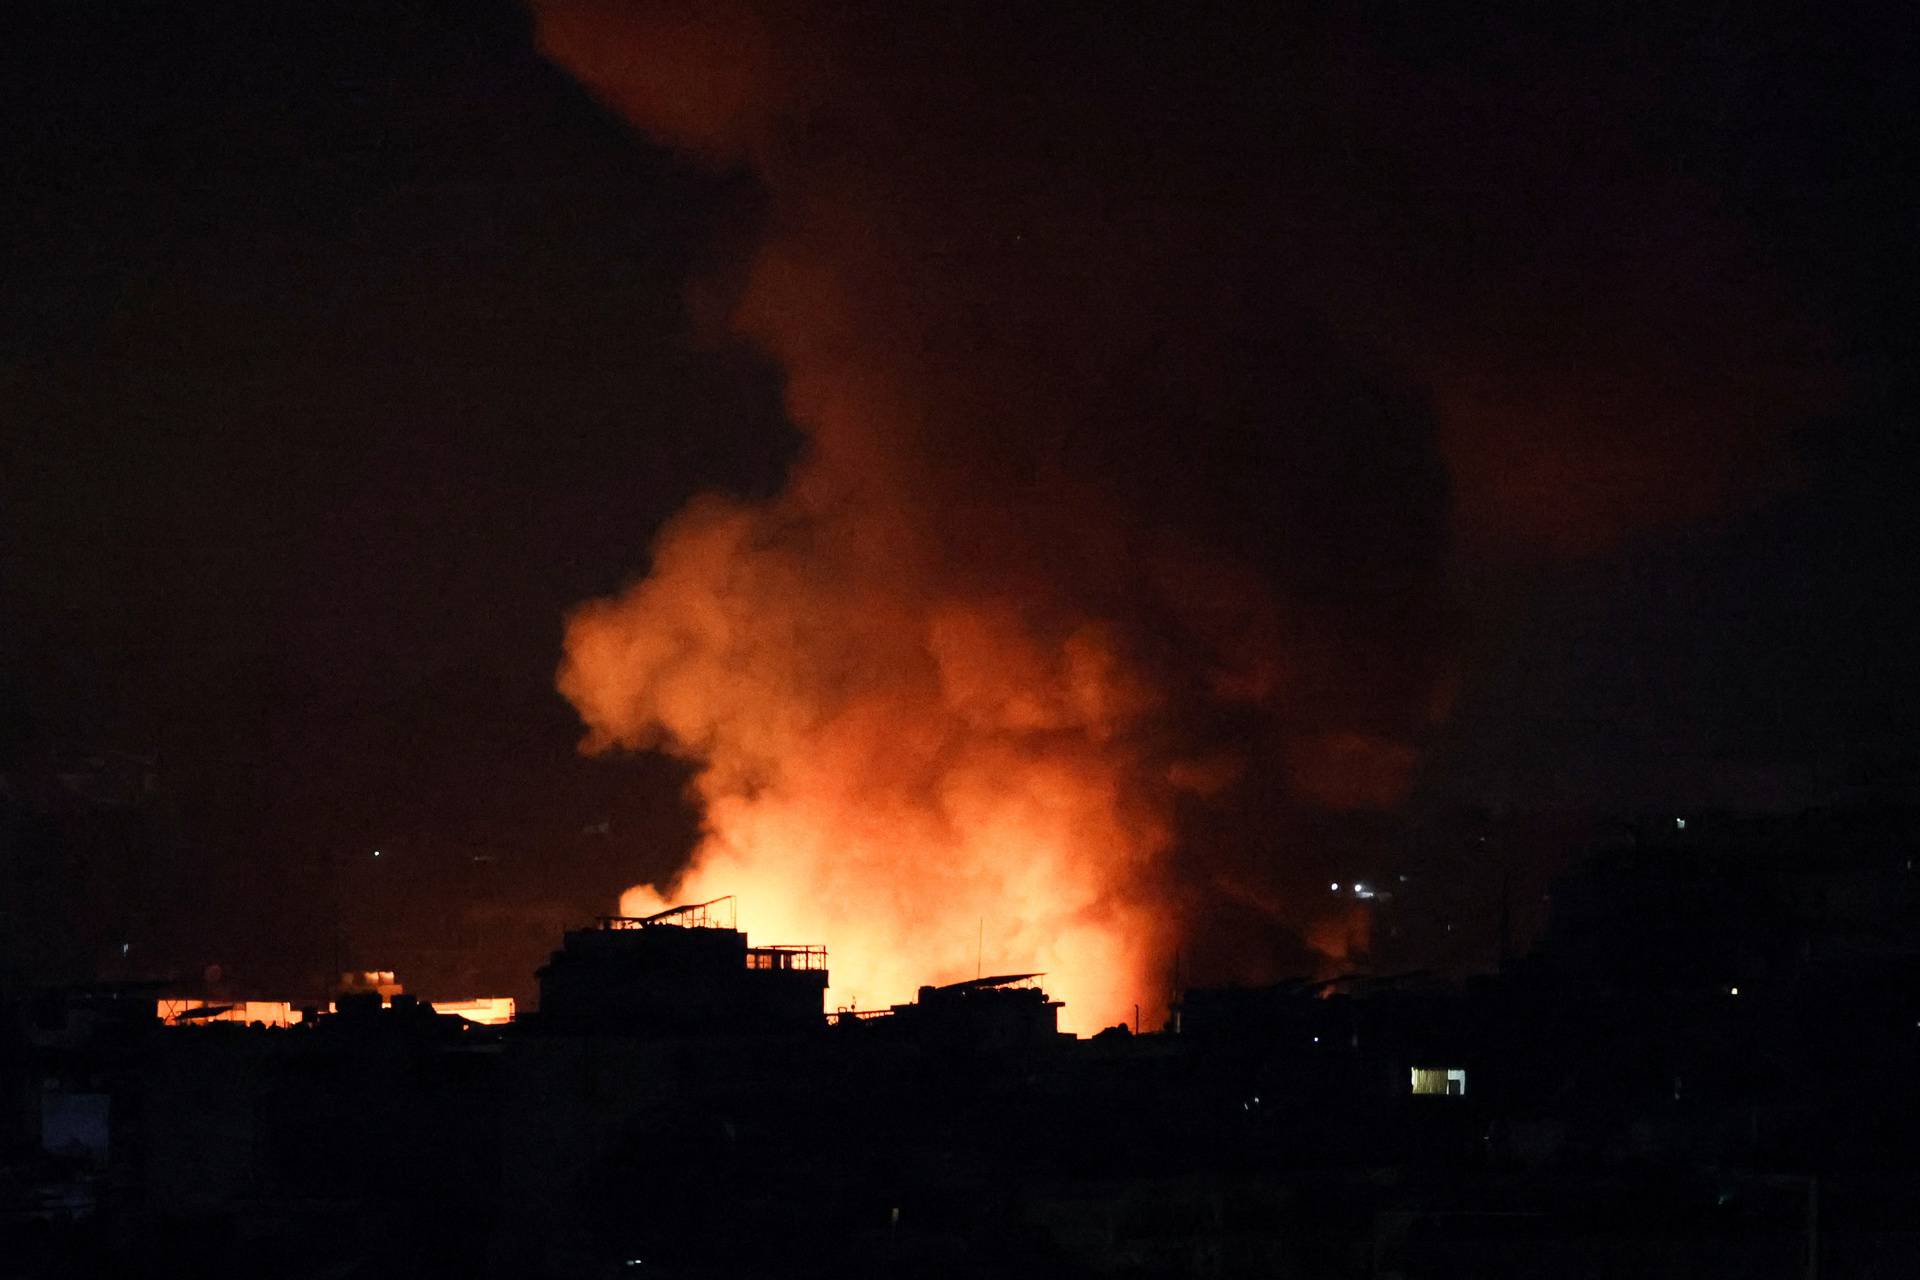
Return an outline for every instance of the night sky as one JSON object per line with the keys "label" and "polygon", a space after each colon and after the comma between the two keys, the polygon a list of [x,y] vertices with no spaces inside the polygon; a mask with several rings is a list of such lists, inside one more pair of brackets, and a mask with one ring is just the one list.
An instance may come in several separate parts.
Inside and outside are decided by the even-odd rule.
{"label": "night sky", "polygon": [[[157,970],[220,963],[265,984],[312,973],[344,932],[355,956],[404,930],[432,949],[444,981],[497,985],[530,968],[563,925],[609,909],[621,888],[672,867],[692,836],[682,767],[653,756],[581,757],[579,716],[553,688],[567,611],[641,574],[656,529],[696,492],[774,493],[801,441],[783,414],[781,369],[688,309],[689,284],[727,274],[763,212],[754,178],[662,150],[537,51],[531,18],[508,3],[272,5],[224,3],[12,5],[0,49],[0,749],[16,796],[102,752],[151,757],[157,786],[138,836],[14,837],[0,892],[13,900],[11,966],[83,969],[127,933]],[[1915,713],[1903,690],[1920,636],[1911,481],[1915,140],[1910,23],[1830,6],[1738,6],[1699,16],[1591,20],[1491,4],[1449,21],[1424,6],[1375,5],[1315,33],[1284,74],[1323,85],[1361,137],[1394,136],[1372,162],[1325,156],[1274,176],[1307,191],[1287,206],[1304,245],[1288,262],[1336,328],[1361,334],[1418,394],[1444,399],[1447,360],[1511,372],[1541,397],[1582,381],[1541,352],[1543,331],[1620,331],[1605,371],[1666,359],[1645,396],[1681,425],[1609,426],[1442,441],[1451,513],[1435,543],[1456,693],[1416,776],[1413,812],[1477,804],[1635,811],[1662,806],[1796,807],[1875,786],[1911,790]],[[1260,46],[1234,62],[1169,53],[1170,77],[1213,78],[1206,102],[1262,110]],[[1152,61],[1119,18],[1085,16],[1089,59]],[[1644,214],[1647,266],[1625,287],[1611,245]],[[1626,456],[1658,481],[1569,485]],[[1626,158],[1619,183],[1583,150],[1587,126]],[[1235,322],[1256,329],[1289,303],[1256,297]],[[1565,131],[1536,128],[1543,103],[1567,110]]]}

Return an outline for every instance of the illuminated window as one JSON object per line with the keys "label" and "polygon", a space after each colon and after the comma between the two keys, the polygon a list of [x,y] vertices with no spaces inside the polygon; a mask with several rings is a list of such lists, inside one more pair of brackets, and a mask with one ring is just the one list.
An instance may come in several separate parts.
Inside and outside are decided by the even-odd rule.
{"label": "illuminated window", "polygon": [[1462,1096],[1466,1091],[1466,1070],[1459,1068],[1432,1068],[1412,1067],[1411,1072],[1411,1093],[1429,1095]]}

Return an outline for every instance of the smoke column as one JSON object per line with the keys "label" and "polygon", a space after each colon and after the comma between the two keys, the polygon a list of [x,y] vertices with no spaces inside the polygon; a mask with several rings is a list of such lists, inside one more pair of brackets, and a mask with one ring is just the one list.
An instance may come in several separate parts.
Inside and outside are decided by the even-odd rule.
{"label": "smoke column", "polygon": [[[1405,225],[1415,213],[1368,190],[1377,181],[1426,182],[1424,213],[1513,223],[1513,209],[1485,206],[1488,180],[1521,187],[1542,164],[1528,139],[1486,155],[1432,134],[1431,115],[1472,111],[1342,30],[1307,25],[1255,38],[1200,16],[1034,7],[906,17],[890,8],[547,2],[535,5],[544,50],[631,122],[703,165],[750,174],[764,194],[758,237],[736,272],[701,283],[693,304],[782,363],[789,415],[807,442],[783,492],[765,503],[701,496],[659,533],[645,577],[570,617],[559,684],[587,724],[589,750],[659,749],[691,762],[705,834],[677,881],[628,891],[625,912],[732,893],[756,938],[830,945],[834,1004],[873,1007],[976,971],[1044,971],[1071,1027],[1087,1030],[1162,1008],[1178,953],[1192,976],[1267,978],[1364,947],[1364,921],[1325,917],[1325,872],[1304,817],[1393,807],[1412,784],[1422,734],[1446,708],[1450,622],[1440,582],[1451,539],[1563,550],[1720,502],[1729,489],[1723,410],[1745,422],[1765,342],[1729,345],[1719,321],[1767,312],[1744,285],[1664,326],[1639,322],[1647,289],[1689,287],[1680,256],[1723,281],[1740,251],[1684,193],[1631,170],[1624,200],[1667,230],[1621,236],[1592,192],[1565,197],[1596,228],[1570,262],[1552,234],[1511,227],[1512,262],[1486,262],[1481,236]],[[1583,346],[1560,308],[1570,290],[1607,338]],[[1687,370],[1659,358],[1676,337],[1696,339]]]}

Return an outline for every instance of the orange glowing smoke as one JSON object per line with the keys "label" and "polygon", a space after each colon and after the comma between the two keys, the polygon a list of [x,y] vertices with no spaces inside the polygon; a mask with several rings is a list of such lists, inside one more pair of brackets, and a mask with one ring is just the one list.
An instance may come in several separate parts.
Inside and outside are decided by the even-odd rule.
{"label": "orange glowing smoke", "polygon": [[1356,903],[1333,915],[1323,917],[1313,922],[1306,931],[1307,942],[1321,955],[1323,961],[1316,975],[1323,980],[1342,975],[1364,960],[1371,941],[1372,913]]}
{"label": "orange glowing smoke", "polygon": [[[661,534],[651,575],[621,598],[587,605],[571,621],[561,685],[603,744],[660,745],[696,760],[707,835],[671,897],[697,900],[732,892],[754,936],[774,942],[824,941],[830,949],[834,1004],[870,1007],[909,998],[917,986],[1002,971],[1043,971],[1071,1026],[1094,1028],[1165,999],[1166,908],[1153,900],[1152,881],[1171,838],[1171,806],[1183,783],[1145,756],[1135,740],[1157,701],[1097,623],[1052,627],[1005,602],[948,597],[911,555],[862,557],[872,530],[864,507],[822,513],[792,494],[764,508],[701,501]],[[626,914],[655,911],[667,900],[643,885],[622,899]]]}
{"label": "orange glowing smoke", "polygon": [[[917,986],[998,971],[1042,971],[1069,1028],[1089,1030],[1164,1008],[1179,917],[1166,885],[1180,798],[1220,792],[1240,771],[1230,752],[1183,745],[1167,724],[1167,641],[1219,704],[1257,704],[1277,689],[1274,607],[1257,573],[1121,527],[1114,500],[1046,442],[1061,441],[1074,382],[1051,378],[1032,348],[1077,326],[1053,323],[1047,281],[981,280],[1010,240],[996,217],[950,218],[989,199],[989,172],[919,173],[952,191],[897,200],[880,174],[911,167],[920,134],[903,126],[877,132],[880,152],[814,149],[831,131],[796,127],[821,67],[774,67],[810,42],[774,36],[742,7],[542,5],[543,45],[625,113],[671,144],[712,160],[748,162],[774,195],[774,215],[732,313],[732,326],[777,356],[787,372],[787,409],[810,443],[782,495],[764,505],[700,498],[658,535],[649,576],[619,597],[587,604],[570,619],[560,686],[589,727],[588,749],[660,748],[693,762],[705,836],[676,883],[630,889],[624,912],[732,893],[756,938],[829,946],[833,1004],[872,1007],[911,998]],[[1156,596],[1177,635],[1154,637],[1137,624],[1141,596]],[[1039,236],[1043,214],[1028,200],[1006,215]],[[1054,231],[1084,243],[1098,229],[1063,215]],[[1072,281],[1077,305],[1098,304],[1098,286]],[[903,109],[941,115],[938,94]]]}
{"label": "orange glowing smoke", "polygon": [[[626,911],[732,893],[756,937],[828,944],[835,1003],[871,1006],[986,971],[1043,971],[1069,1028],[1090,1029],[1163,1010],[1177,952],[1232,898],[1274,935],[1298,935],[1283,880],[1298,859],[1274,812],[1295,800],[1344,810],[1393,804],[1406,792],[1442,646],[1429,623],[1444,512],[1427,422],[1401,398],[1348,375],[1340,353],[1275,317],[1268,295],[1248,285],[1244,222],[1202,173],[1171,182],[1162,163],[1216,154],[1171,136],[1150,164],[1081,85],[1040,98],[1048,79],[1005,53],[1028,19],[1009,10],[993,23],[882,23],[826,5],[539,3],[542,48],[659,140],[712,164],[749,168],[767,195],[763,233],[731,299],[730,327],[776,357],[786,373],[786,410],[808,443],[782,494],[765,504],[700,498],[659,534],[647,578],[571,618],[560,685],[589,726],[589,749],[663,749],[692,763],[705,836],[678,882],[630,891]],[[1209,977],[1258,980],[1312,960],[1254,945],[1269,958]],[[1202,811],[1212,835],[1189,838]]]}
{"label": "orange glowing smoke", "polygon": [[[1747,436],[1759,307],[1732,250],[1703,259],[1694,199],[1624,154],[1587,173],[1557,110],[1511,111],[1302,15],[1237,33],[1168,5],[1126,19],[1047,5],[947,11],[734,0],[534,0],[542,50],[625,118],[701,164],[750,174],[763,198],[759,241],[741,273],[702,283],[701,308],[779,361],[805,450],[779,497],[760,503],[698,498],[659,534],[645,580],[572,616],[559,684],[589,726],[588,749],[661,749],[693,764],[705,835],[678,882],[629,891],[627,912],[732,893],[757,938],[829,945],[835,1002],[873,1007],[976,972],[1040,970],[1080,1030],[1161,1008],[1178,948],[1189,976],[1262,981],[1313,963],[1293,938],[1342,963],[1363,959],[1364,926],[1324,915],[1309,811],[1348,814],[1398,805],[1414,781],[1420,739],[1449,704],[1444,569],[1448,532],[1566,551],[1720,504],[1722,463]],[[1689,279],[1696,289],[1681,330],[1659,304]],[[1415,212],[1375,189],[1422,194]],[[1564,106],[1544,71],[1538,101]]]}

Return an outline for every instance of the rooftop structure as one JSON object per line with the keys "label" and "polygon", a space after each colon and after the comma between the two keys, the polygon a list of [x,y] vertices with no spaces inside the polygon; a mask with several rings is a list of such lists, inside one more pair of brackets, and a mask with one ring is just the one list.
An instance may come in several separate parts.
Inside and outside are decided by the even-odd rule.
{"label": "rooftop structure", "polygon": [[921,986],[913,1003],[896,1005],[885,1011],[840,1010],[833,1018],[835,1025],[850,1026],[884,1020],[892,1029],[926,1045],[953,1048],[1005,1050],[1045,1045],[1058,1039],[1057,1015],[1062,1002],[1050,999],[1035,981],[1043,974],[1028,973],[982,977],[939,986]]}
{"label": "rooftop structure", "polygon": [[820,1026],[828,977],[825,947],[812,945],[748,945],[747,934],[734,928],[731,897],[675,907],[646,917],[601,916],[594,928],[566,932],[562,947],[537,974],[541,987],[540,1022],[549,1029],[610,1031],[644,1034],[763,1032]]}

